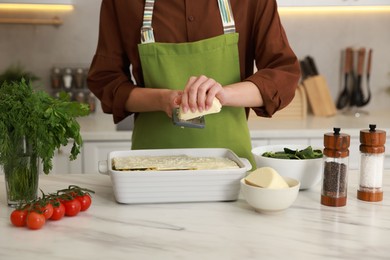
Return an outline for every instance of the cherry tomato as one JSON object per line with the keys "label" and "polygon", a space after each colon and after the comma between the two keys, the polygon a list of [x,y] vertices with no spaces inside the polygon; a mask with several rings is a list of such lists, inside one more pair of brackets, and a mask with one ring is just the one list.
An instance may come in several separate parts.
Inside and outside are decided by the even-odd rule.
{"label": "cherry tomato", "polygon": [[46,220],[50,218],[52,216],[53,212],[53,207],[51,203],[50,205],[49,201],[45,206],[41,208],[41,211],[44,216]]}
{"label": "cherry tomato", "polygon": [[10,216],[10,220],[13,225],[18,227],[22,227],[26,225],[27,212],[26,210],[22,210],[16,209],[14,210],[13,210]]}
{"label": "cherry tomato", "polygon": [[28,213],[27,218],[26,224],[28,228],[35,230],[42,228],[42,227],[45,223],[46,220],[44,215],[33,211],[32,211]]}
{"label": "cherry tomato", "polygon": [[65,215],[68,216],[75,216],[79,213],[81,209],[81,205],[80,201],[76,199],[71,199],[73,200],[68,200],[63,202],[63,203],[65,207]]}
{"label": "cherry tomato", "polygon": [[59,220],[63,218],[65,214],[65,205],[64,207],[63,203],[59,203],[58,206],[53,206],[53,213],[51,217],[49,218],[52,220]]}
{"label": "cherry tomato", "polygon": [[78,196],[75,198],[80,201],[81,207],[81,211],[86,211],[90,206],[92,202],[91,198],[88,194],[84,194],[86,195]]}

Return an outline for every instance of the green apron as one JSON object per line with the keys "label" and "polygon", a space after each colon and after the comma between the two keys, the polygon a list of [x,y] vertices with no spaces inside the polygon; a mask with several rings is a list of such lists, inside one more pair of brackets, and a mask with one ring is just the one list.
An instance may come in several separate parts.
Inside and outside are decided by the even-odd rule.
{"label": "green apron", "polygon": [[[225,34],[196,42],[182,43],[155,43],[151,26],[151,19],[153,12],[153,0],[146,0],[143,28],[141,32],[143,43],[138,45],[145,85],[147,87],[166,89],[166,88],[179,90],[184,88],[190,76],[204,75],[214,79],[223,86],[240,81],[240,74],[238,50],[238,33],[234,33],[234,23],[224,22],[224,28]],[[139,113],[134,123],[132,139],[132,149],[194,148],[229,148],[240,157],[247,158],[255,169],[256,165],[251,152],[251,145],[249,132],[244,107],[230,107],[224,106],[219,113],[205,116],[206,125],[204,129],[176,127],[165,112],[147,112]],[[226,11],[231,6],[224,6],[225,1],[219,1],[222,20],[233,17],[226,15]]]}

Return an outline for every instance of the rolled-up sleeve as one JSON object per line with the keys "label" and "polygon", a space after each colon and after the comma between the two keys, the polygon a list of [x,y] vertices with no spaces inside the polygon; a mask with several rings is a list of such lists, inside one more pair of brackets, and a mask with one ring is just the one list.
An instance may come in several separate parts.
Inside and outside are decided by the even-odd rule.
{"label": "rolled-up sleeve", "polygon": [[131,91],[135,86],[131,80],[130,71],[130,63],[123,48],[115,9],[114,7],[115,1],[111,1],[103,0],[101,8],[100,17],[99,36],[97,49],[91,64],[87,79],[88,87],[96,96],[101,102],[102,111],[113,115],[114,122],[117,123],[132,113],[125,111],[125,105],[128,97]]}
{"label": "rolled-up sleeve", "polygon": [[262,107],[256,107],[252,108],[258,116],[267,117],[271,117],[274,113],[288,105],[293,100],[300,76],[300,68],[298,59],[290,46],[278,14],[276,2],[272,1],[257,1],[259,4],[266,5],[255,9],[263,12],[257,12],[255,16],[255,21],[252,32],[254,44],[255,62],[257,70],[254,74],[249,76],[245,80],[250,81],[257,86],[262,96],[264,104]]}

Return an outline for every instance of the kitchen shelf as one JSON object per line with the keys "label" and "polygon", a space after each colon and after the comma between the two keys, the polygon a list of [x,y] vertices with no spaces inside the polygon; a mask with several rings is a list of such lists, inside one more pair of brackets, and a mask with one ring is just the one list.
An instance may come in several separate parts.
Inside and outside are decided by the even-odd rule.
{"label": "kitchen shelf", "polygon": [[389,1],[387,0],[277,0],[279,6],[282,7],[319,7],[324,6],[322,7],[335,6],[386,6],[390,5]]}
{"label": "kitchen shelf", "polygon": [[57,26],[62,24],[64,22],[57,17],[55,17],[51,19],[33,19],[13,18],[0,18],[0,24],[23,24],[42,25],[55,25]]}
{"label": "kitchen shelf", "polygon": [[14,4],[47,4],[66,5],[71,5],[73,4],[73,0],[6,0],[2,2],[4,3],[2,4],[9,4],[7,3]]}
{"label": "kitchen shelf", "polygon": [[58,26],[62,24],[63,22],[61,18],[62,14],[66,13],[74,9],[73,4],[73,0],[6,0],[0,4],[0,24],[20,24],[43,25],[51,25]]}

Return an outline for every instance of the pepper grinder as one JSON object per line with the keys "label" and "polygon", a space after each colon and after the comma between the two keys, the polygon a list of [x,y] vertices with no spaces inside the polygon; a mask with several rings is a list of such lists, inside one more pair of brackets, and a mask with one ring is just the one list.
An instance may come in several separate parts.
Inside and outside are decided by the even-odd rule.
{"label": "pepper grinder", "polygon": [[90,108],[90,112],[95,112],[96,110],[96,100],[94,95],[91,91],[88,96],[88,103]]}
{"label": "pepper grinder", "polygon": [[84,70],[82,68],[78,68],[75,73],[74,76],[74,83],[76,88],[83,88],[84,86]]}
{"label": "pepper grinder", "polygon": [[384,167],[385,152],[386,132],[381,130],[376,130],[376,124],[370,124],[369,129],[361,130],[360,133],[360,150],[361,154],[360,169],[360,178],[359,187],[357,193],[357,198],[364,201],[375,202],[382,201],[383,197],[382,182]]}
{"label": "pepper grinder", "polygon": [[52,69],[51,78],[51,86],[53,89],[57,89],[61,88],[61,72],[59,68],[56,67]]}
{"label": "pepper grinder", "polygon": [[324,161],[323,182],[321,194],[321,204],[328,206],[338,207],[346,205],[347,197],[347,189],[349,161],[349,154],[350,136],[347,134],[340,133],[341,128],[333,128],[334,132],[324,134]]}

